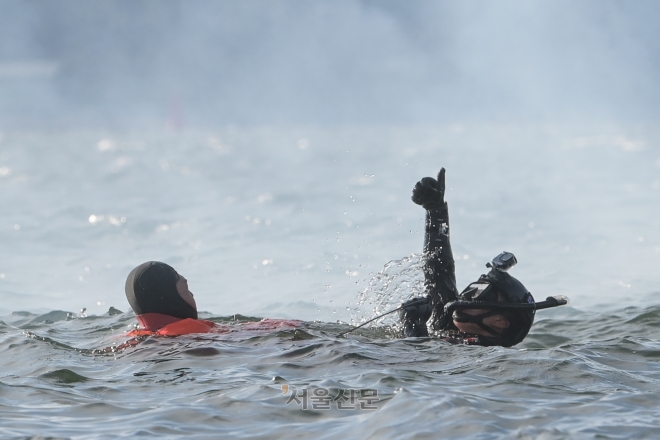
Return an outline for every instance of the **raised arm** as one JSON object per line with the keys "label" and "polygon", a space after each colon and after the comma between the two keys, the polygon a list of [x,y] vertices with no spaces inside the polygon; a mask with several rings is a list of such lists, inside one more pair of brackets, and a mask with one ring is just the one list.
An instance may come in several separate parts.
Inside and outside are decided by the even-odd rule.
{"label": "raised arm", "polygon": [[437,178],[426,177],[420,180],[413,189],[411,200],[426,209],[426,215],[424,249],[424,267],[426,298],[415,298],[404,303],[399,315],[402,322],[405,336],[428,336],[427,321],[433,315],[432,326],[434,330],[446,329],[452,325],[451,320],[444,315],[444,304],[456,300],[458,294],[455,279],[455,266],[450,244],[448,210],[447,204],[444,200],[445,184],[445,169],[441,168]]}
{"label": "raised arm", "polygon": [[444,199],[445,187],[445,169],[442,167],[436,179],[425,177],[414,186],[412,197],[412,201],[426,209],[426,216],[424,250],[424,269],[426,290],[434,313],[432,327],[437,330],[446,328],[450,323],[449,319],[443,315],[444,304],[456,300],[457,294],[455,275],[455,265],[450,243],[448,207]]}

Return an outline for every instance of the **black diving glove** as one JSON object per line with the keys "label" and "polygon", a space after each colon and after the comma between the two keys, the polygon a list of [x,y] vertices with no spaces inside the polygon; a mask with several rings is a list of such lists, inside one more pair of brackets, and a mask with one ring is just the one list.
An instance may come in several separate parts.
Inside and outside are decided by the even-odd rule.
{"label": "black diving glove", "polygon": [[414,186],[411,198],[413,202],[421,206],[428,211],[433,210],[446,209],[446,204],[444,200],[445,186],[445,169],[441,168],[440,172],[438,173],[437,180],[430,177],[424,177]]}
{"label": "black diving glove", "polygon": [[398,313],[403,327],[404,337],[427,337],[429,336],[426,324],[432,313],[432,308],[430,299],[427,297],[417,297],[404,302],[401,307]]}

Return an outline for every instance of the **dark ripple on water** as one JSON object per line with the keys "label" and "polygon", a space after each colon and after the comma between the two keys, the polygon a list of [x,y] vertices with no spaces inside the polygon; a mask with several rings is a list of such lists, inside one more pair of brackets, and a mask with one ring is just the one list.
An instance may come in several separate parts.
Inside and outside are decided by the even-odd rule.
{"label": "dark ripple on water", "polygon": [[[135,322],[131,313],[84,317],[57,310],[41,316],[19,311],[0,320],[0,416],[2,437],[111,437],[127,435],[208,438],[221,437],[408,438],[467,437],[482,438],[651,438],[658,429],[660,372],[660,344],[655,335],[660,322],[660,307],[639,308],[629,307],[606,314],[586,313],[568,307],[543,313],[525,342],[514,348],[454,346],[434,339],[392,339],[388,328],[362,329],[344,338],[333,337],[346,326],[311,322],[296,330],[261,332],[240,330],[240,323],[251,319],[239,316],[206,318],[235,325],[236,331],[222,335],[202,335],[174,338],[148,338],[136,346],[113,352],[99,350],[126,341],[125,333]],[[377,389],[377,410],[339,410],[335,401],[325,410],[303,409],[299,404],[287,402],[293,390],[328,390],[332,397],[349,390]]]}

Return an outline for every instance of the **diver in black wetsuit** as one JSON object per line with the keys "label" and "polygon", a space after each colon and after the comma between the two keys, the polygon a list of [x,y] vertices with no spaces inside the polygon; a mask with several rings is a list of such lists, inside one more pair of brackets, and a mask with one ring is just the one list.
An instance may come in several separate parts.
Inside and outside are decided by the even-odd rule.
{"label": "diver in black wetsuit", "polygon": [[450,342],[466,344],[512,346],[522,341],[530,329],[534,319],[535,310],[566,304],[567,299],[549,297],[544,303],[535,303],[533,297],[519,281],[506,272],[516,263],[515,255],[504,251],[486,266],[492,269],[459,294],[456,287],[455,266],[450,244],[448,208],[444,200],[445,184],[445,169],[441,168],[436,180],[426,176],[413,187],[412,201],[426,209],[426,218],[424,252],[424,271],[427,296],[404,302],[399,312],[405,337],[429,337],[428,320],[433,334]]}

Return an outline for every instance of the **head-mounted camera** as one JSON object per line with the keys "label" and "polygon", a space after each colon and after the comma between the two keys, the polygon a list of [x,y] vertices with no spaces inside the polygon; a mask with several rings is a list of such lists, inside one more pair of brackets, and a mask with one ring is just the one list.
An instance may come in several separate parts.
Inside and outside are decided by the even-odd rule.
{"label": "head-mounted camera", "polygon": [[[535,302],[530,292],[515,278],[508,274],[508,270],[518,262],[511,252],[502,252],[485,266],[492,269],[476,281],[472,283],[458,296],[458,300],[446,304],[444,308],[445,316],[452,316],[456,322],[474,322],[484,327],[482,320],[486,317],[501,313],[509,319],[511,326],[500,338],[501,345],[508,346],[517,344],[524,338],[531,327],[534,319],[535,311],[567,304],[570,299],[561,295],[547,297],[545,301]],[[467,309],[484,309],[489,311],[479,315],[468,316],[460,311]],[[491,329],[486,329],[492,333]]]}

